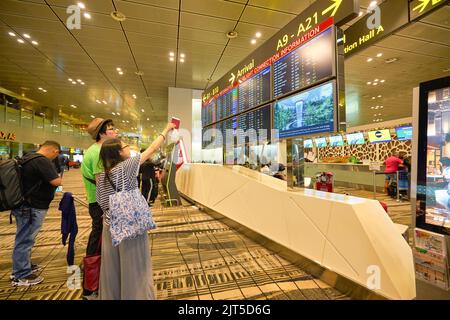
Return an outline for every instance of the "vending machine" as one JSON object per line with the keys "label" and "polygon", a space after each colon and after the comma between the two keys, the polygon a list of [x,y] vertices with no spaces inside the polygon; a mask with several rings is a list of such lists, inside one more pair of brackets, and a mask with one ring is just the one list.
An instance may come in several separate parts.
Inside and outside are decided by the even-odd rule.
{"label": "vending machine", "polygon": [[416,100],[413,114],[415,135],[417,140],[415,155],[417,167],[415,176],[416,184],[411,192],[416,194],[413,206],[415,213],[415,221],[413,253],[415,258],[416,278],[443,290],[449,292],[449,262],[450,214],[450,76],[420,84],[420,88],[415,92]]}

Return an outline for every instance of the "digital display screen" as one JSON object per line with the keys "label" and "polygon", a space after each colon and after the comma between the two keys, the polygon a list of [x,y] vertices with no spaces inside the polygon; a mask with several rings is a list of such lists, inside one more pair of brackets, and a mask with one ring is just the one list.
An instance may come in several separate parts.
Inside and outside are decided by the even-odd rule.
{"label": "digital display screen", "polygon": [[240,115],[238,118],[237,144],[251,143],[258,142],[262,143],[266,141],[270,140],[271,123],[270,118],[271,114],[271,110],[270,105],[268,105],[246,113]]}
{"label": "digital display screen", "polygon": [[251,78],[242,83],[238,85],[239,91],[239,104],[238,111],[241,112],[250,109],[270,100],[271,87],[270,85],[271,77],[270,66],[269,66]]}
{"label": "digital display screen", "polygon": [[327,147],[327,143],[326,138],[319,138],[315,139],[316,146],[319,148],[322,148]]}
{"label": "digital display screen", "polygon": [[237,113],[238,99],[238,93],[237,88],[234,88],[234,89],[228,92],[222,96],[218,98],[217,99],[216,117],[216,121],[220,121],[221,120],[229,117],[236,114]]}
{"label": "digital display screen", "polygon": [[337,135],[339,136],[332,136],[328,139],[330,139],[330,146],[333,147],[337,147],[345,145],[343,139],[341,135]]}
{"label": "digital display screen", "polygon": [[201,117],[202,125],[203,127],[215,122],[215,114],[216,104],[215,99],[208,104],[202,107],[201,112]]}
{"label": "digital display screen", "polygon": [[303,45],[293,51],[273,64],[274,72],[274,97],[278,97],[288,93],[310,85],[333,75],[334,43],[332,29],[330,28],[315,38]]}
{"label": "digital display screen", "polygon": [[[420,208],[425,211],[425,217],[419,219],[421,228],[423,223],[443,228],[448,235],[450,226],[450,86],[423,92],[426,94],[426,100],[422,100],[423,93],[421,91],[421,101],[427,101],[427,107],[420,105],[419,126],[422,129],[422,123],[426,121],[426,132],[419,131],[419,150],[426,149],[426,153],[419,154],[418,165],[418,174],[417,199],[421,200]],[[450,85],[448,78],[445,84]]]}
{"label": "digital display screen", "polygon": [[407,126],[403,127],[400,127],[396,128],[396,133],[398,141],[399,140],[412,140],[413,134],[413,130],[412,126]]}
{"label": "digital display screen", "polygon": [[324,84],[288,97],[278,101],[275,106],[274,117],[274,129],[278,129],[280,138],[306,135],[318,133],[330,132],[334,132],[334,82],[329,82]]}
{"label": "digital display screen", "polygon": [[304,148],[311,148],[315,147],[313,145],[313,140],[309,139],[310,140],[304,140]]}
{"label": "digital display screen", "polygon": [[391,141],[391,135],[389,129],[382,129],[384,130],[369,131],[368,134],[369,141],[372,143],[376,143],[389,142]]}
{"label": "digital display screen", "polygon": [[359,132],[357,133],[347,134],[346,137],[348,145],[361,145],[365,143],[365,139],[363,133]]}

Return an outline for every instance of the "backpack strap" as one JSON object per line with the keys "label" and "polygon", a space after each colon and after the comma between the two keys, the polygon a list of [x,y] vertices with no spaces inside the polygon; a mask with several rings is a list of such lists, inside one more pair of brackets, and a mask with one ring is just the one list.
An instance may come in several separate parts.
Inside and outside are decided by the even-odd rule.
{"label": "backpack strap", "polygon": [[83,178],[86,179],[86,180],[94,185],[96,185],[96,181],[93,179],[89,178],[84,175],[83,174]]}

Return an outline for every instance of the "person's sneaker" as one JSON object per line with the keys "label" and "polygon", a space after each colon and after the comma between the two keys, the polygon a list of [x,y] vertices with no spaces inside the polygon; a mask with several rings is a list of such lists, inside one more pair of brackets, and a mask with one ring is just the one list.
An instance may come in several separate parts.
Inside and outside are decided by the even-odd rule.
{"label": "person's sneaker", "polygon": [[40,283],[45,279],[34,274],[30,274],[29,276],[19,279],[15,279],[12,281],[12,285],[15,286],[31,286],[36,285]]}
{"label": "person's sneaker", "polygon": [[98,294],[97,292],[93,292],[89,294],[86,294],[82,296],[83,300],[98,300]]}
{"label": "person's sneaker", "polygon": [[[39,265],[35,264],[31,264],[32,273],[36,273],[44,269],[43,268],[43,267]],[[10,276],[10,280],[14,280],[15,278],[15,277],[12,273]]]}

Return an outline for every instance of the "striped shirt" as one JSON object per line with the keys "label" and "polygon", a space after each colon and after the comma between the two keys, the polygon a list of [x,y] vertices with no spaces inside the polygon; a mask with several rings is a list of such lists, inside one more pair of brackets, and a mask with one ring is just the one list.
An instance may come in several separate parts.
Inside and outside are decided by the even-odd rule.
{"label": "striped shirt", "polygon": [[[138,183],[137,178],[139,173],[140,161],[141,156],[139,154],[138,156],[130,158],[118,164],[110,171],[109,176],[112,182],[117,189],[117,191],[122,191],[123,186],[125,187],[125,191],[130,191],[138,188]],[[110,218],[109,205],[109,197],[117,192],[106,177],[105,173],[101,173],[97,175],[97,184],[96,197],[98,202],[104,213],[104,220],[107,225],[109,225]]]}

